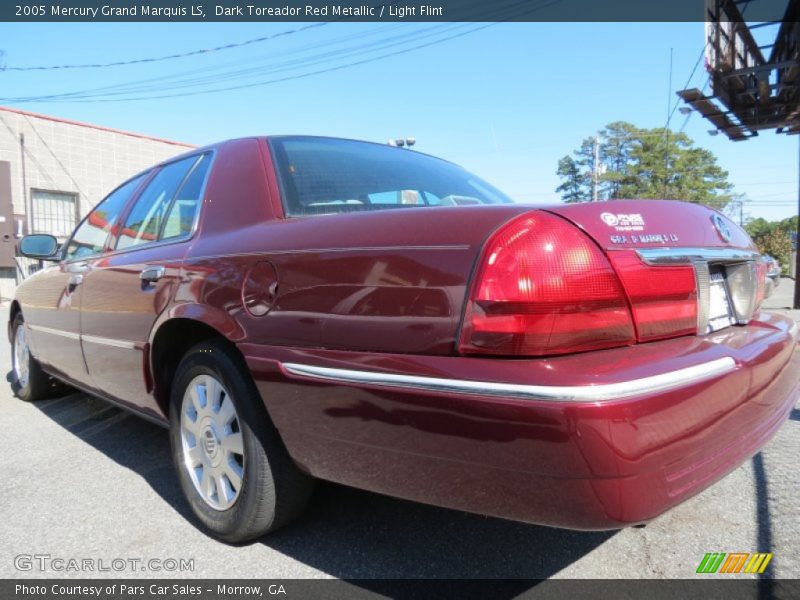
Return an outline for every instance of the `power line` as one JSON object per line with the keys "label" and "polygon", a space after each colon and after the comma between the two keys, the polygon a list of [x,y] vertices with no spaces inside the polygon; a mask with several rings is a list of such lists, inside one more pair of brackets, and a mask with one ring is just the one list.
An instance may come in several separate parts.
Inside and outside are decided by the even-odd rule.
{"label": "power line", "polygon": [[[74,91],[36,96],[29,96],[6,98],[1,99],[7,102],[50,101],[65,101],[74,98],[105,96],[117,91],[133,92],[138,91],[158,91],[162,89],[174,89],[195,82],[199,84],[205,80],[213,82],[241,77],[254,73],[264,74],[265,72],[280,71],[282,66],[300,65],[304,62],[315,62],[313,56],[303,59],[297,59],[278,63],[277,68],[267,69],[261,64],[243,69],[224,71],[232,66],[241,67],[243,62],[253,62],[253,59],[238,60],[214,67],[195,68],[185,71],[137,80]],[[325,41],[325,47],[335,46],[373,36],[377,31],[371,30],[354,35],[349,35]],[[281,57],[290,56],[319,48],[321,44],[317,42],[300,48],[280,52]],[[340,51],[345,54],[352,51],[352,47],[328,53],[333,55]],[[379,44],[384,40],[360,46],[365,48],[375,44]],[[188,78],[199,74],[204,76],[193,79]],[[388,29],[397,29],[398,25]],[[381,28],[382,33],[387,28]],[[260,56],[254,60],[261,60]]]}
{"label": "power line", "polygon": [[331,22],[319,22],[292,29],[279,32],[274,34],[231,43],[213,47],[166,55],[103,63],[72,64],[11,67],[0,65],[0,71],[40,71],[74,69],[92,69],[125,66],[138,64],[159,62],[211,53],[243,47],[268,41],[312,29],[327,26]]}
{"label": "power line", "polygon": [[[703,46],[697,60],[694,65],[687,80],[682,89],[688,89],[689,86],[705,54],[706,48],[709,42],[706,42]],[[681,99],[677,99],[671,111],[668,116],[667,122],[667,126],[668,126],[674,113],[677,109]]]}
{"label": "power line", "polygon": [[[524,11],[517,10],[520,6],[525,7],[530,3],[521,0],[504,7],[494,13],[505,14],[505,18],[498,18],[493,22],[487,23],[447,36],[399,50],[335,66],[263,81],[259,81],[236,85],[166,94],[156,94],[114,98],[109,97],[123,94],[140,93],[147,90],[146,86],[140,89],[130,88],[131,84],[124,84],[115,87],[120,88],[130,87],[124,91],[100,93],[92,93],[105,90],[100,89],[42,96],[11,98],[3,98],[2,101],[19,103],[26,102],[59,101],[96,103],[101,102],[124,102],[154,99],[161,99],[199,95],[244,89],[301,79],[367,64],[418,50],[453,40],[542,9],[562,1],[563,0],[549,0],[532,7],[528,6]],[[156,91],[160,89],[174,89],[181,85],[168,81],[160,88],[154,87],[149,90]],[[472,25],[473,24],[457,25],[450,30]],[[352,53],[357,55],[360,49],[356,48]],[[183,82],[186,87],[193,82]],[[430,32],[423,37],[431,37]],[[400,42],[389,45],[398,46]],[[105,89],[110,90],[114,85]]]}
{"label": "power line", "polygon": [[739,182],[738,185],[770,185],[789,184],[793,184],[797,182],[793,181],[788,181],[784,180],[780,181],[774,181],[768,180],[766,181],[743,182]]}
{"label": "power line", "polygon": [[76,189],[84,198],[88,198],[88,196],[81,188],[79,184],[61,160],[46,141],[27,114],[22,115],[28,123],[31,129],[36,135],[63,171],[73,183]]}
{"label": "power line", "polygon": [[758,198],[768,198],[783,197],[788,196],[788,194],[784,192],[779,192],[777,193],[764,194],[760,194],[759,193]]}
{"label": "power line", "polygon": [[[236,70],[219,72],[221,69],[194,69],[190,71],[130,82],[43,96],[8,98],[2,99],[7,102],[25,102],[36,101],[69,102],[89,98],[106,98],[137,93],[156,92],[167,90],[171,91],[226,81],[241,79],[250,79],[252,75],[262,75],[291,71],[300,67],[322,64],[344,57],[367,54],[374,48],[386,48],[433,36],[447,25],[438,25],[408,34],[379,39],[378,41],[325,52],[307,57],[280,62],[269,68],[260,65]],[[317,43],[297,51],[280,53],[282,57],[297,53],[302,53],[309,49],[316,49],[321,45]],[[362,35],[348,36],[335,41],[334,44],[361,39],[368,36]],[[460,24],[449,28],[462,28],[470,24]],[[326,41],[326,47],[333,44]],[[192,77],[201,72],[202,76]]]}

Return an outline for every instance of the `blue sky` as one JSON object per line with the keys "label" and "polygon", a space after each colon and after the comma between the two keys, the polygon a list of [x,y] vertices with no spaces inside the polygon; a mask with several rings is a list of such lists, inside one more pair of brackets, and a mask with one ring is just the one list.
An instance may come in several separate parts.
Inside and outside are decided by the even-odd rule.
{"label": "blue sky", "polygon": [[[274,133],[307,133],[384,141],[392,137],[415,136],[418,149],[462,164],[523,202],[546,203],[557,201],[556,160],[575,149],[583,139],[613,120],[627,120],[641,127],[663,127],[667,113],[670,47],[674,49],[672,91],[683,88],[703,46],[703,23],[503,23],[462,35],[478,25],[408,23],[333,23],[241,48],[156,63],[91,70],[0,72],[0,98],[41,96],[155,78],[202,77],[248,68],[252,72],[228,83],[239,86],[329,68],[448,37],[452,39],[381,60],[298,79],[212,94],[121,102],[0,102],[19,108],[199,144],[237,136]],[[5,24],[0,24],[0,45],[7,67],[124,60],[196,50],[303,27],[291,23],[205,24]],[[684,132],[717,155],[738,192],[748,194],[747,214],[773,219],[797,213],[798,138],[766,132],[749,141],[737,143],[709,135],[710,124],[694,114]],[[701,63],[689,87],[702,87],[706,76]],[[323,53],[317,66],[310,67],[292,62]],[[671,126],[679,129],[685,118],[676,111]],[[341,58],[346,47],[358,52],[350,59]],[[162,95],[184,90],[168,88],[148,95]]]}

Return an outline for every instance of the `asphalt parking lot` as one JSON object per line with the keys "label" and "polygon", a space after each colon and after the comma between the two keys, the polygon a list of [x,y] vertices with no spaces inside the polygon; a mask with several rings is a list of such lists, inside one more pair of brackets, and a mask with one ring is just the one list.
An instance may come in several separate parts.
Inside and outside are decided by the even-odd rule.
{"label": "asphalt parking lot", "polygon": [[[575,532],[515,523],[416,504],[329,484],[320,484],[307,515],[291,527],[247,545],[232,547],[212,540],[195,527],[171,469],[167,431],[81,393],[30,405],[14,398],[5,381],[0,388],[4,456],[0,468],[2,518],[0,522],[0,577],[87,577],[330,578],[581,578],[692,577],[705,552],[774,552],[774,557],[763,578],[799,578],[800,574],[800,491],[797,458],[800,454],[800,410],[796,408],[788,422],[763,451],[719,483],[643,528],[611,532]],[[194,559],[193,572],[148,572],[128,567],[118,572],[47,572],[17,569],[15,556],[45,554],[58,558],[97,559]],[[789,311],[794,281],[785,278],[767,305],[800,320],[800,311]],[[3,340],[0,352],[4,373],[10,369],[9,345]]]}

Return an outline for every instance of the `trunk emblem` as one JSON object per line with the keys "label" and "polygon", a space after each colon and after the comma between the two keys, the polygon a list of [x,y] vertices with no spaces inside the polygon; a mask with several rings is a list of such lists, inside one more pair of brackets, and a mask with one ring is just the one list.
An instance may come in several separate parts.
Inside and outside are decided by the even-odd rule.
{"label": "trunk emblem", "polygon": [[712,222],[721,238],[725,242],[729,242],[731,238],[731,233],[730,229],[720,214],[713,214],[711,217]]}

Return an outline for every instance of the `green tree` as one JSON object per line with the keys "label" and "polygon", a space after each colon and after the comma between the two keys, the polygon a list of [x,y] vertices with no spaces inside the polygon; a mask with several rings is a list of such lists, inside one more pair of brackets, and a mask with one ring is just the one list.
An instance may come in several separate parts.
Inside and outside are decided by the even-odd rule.
{"label": "green tree", "polygon": [[744,228],[753,240],[764,236],[772,232],[776,228],[777,223],[768,221],[761,217],[748,220],[744,227]]}
{"label": "green tree", "polygon": [[562,184],[556,188],[556,192],[560,193],[564,201],[568,203],[581,202],[590,199],[590,192],[587,187],[586,174],[582,172],[579,164],[570,156],[566,156],[559,160],[557,173],[563,180]]}
{"label": "green tree", "polygon": [[634,182],[631,170],[632,160],[632,154],[636,144],[636,135],[638,131],[631,123],[618,121],[607,125],[600,133],[600,137],[603,142],[600,148],[600,159],[606,170],[600,177],[600,197],[604,199],[621,198],[620,194],[623,187],[632,185]]}
{"label": "green tree", "polygon": [[798,231],[798,218],[800,218],[796,215],[794,216],[783,220],[778,223],[778,228],[790,235]]}
{"label": "green tree", "polygon": [[785,274],[787,273],[792,249],[792,242],[790,237],[784,230],[776,229],[754,240],[760,252],[764,254],[768,254],[774,257],[780,262],[782,270]]}
{"label": "green tree", "polygon": [[761,253],[768,254],[777,259],[780,263],[784,274],[788,274],[791,254],[793,253],[792,235],[797,229],[797,216],[778,221],[768,221],[760,217],[749,220],[744,228],[751,237]]}
{"label": "green tree", "polygon": [[[599,197],[603,199],[626,198],[656,199],[665,198],[702,203],[721,210],[732,200],[731,185],[727,180],[728,173],[717,165],[715,156],[707,150],[695,146],[693,141],[683,133],[676,133],[664,128],[640,129],[627,122],[613,122],[600,131],[600,161],[604,169],[600,169]],[[593,138],[587,138],[573,154],[575,158],[565,157],[559,161],[557,173],[564,181],[557,189],[565,201],[582,201],[591,199],[591,173],[594,165]],[[570,170],[562,167],[567,159],[572,160],[575,168]],[[566,192],[581,189],[581,194],[572,194],[568,200]]]}

